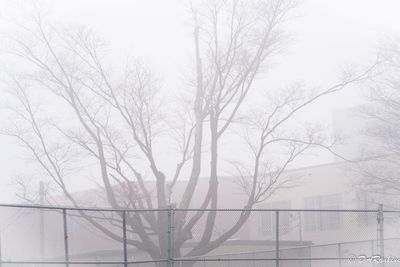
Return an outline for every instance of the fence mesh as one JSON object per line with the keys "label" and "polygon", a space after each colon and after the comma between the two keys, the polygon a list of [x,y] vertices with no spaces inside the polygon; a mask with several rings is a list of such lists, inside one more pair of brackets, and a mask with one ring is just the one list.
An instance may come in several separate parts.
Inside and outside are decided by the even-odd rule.
{"label": "fence mesh", "polygon": [[0,267],[29,266],[132,266],[143,267],[177,266],[181,267],[204,266],[256,267],[279,266],[321,267],[328,266],[348,267],[357,266],[384,266],[376,260],[380,258],[388,261],[385,266],[400,266],[400,212],[391,211],[343,210],[193,210],[172,209],[150,210],[125,210],[76,209],[49,207],[10,206],[4,205],[0,207]]}

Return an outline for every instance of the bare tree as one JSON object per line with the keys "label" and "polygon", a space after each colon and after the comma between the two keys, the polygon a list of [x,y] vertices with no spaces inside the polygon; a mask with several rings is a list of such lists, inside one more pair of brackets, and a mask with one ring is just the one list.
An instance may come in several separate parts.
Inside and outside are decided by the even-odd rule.
{"label": "bare tree", "polygon": [[[400,189],[399,169],[400,165],[400,123],[399,119],[400,113],[400,80],[398,76],[400,72],[400,49],[396,43],[389,43],[382,48],[379,53],[382,61],[378,75],[368,81],[367,96],[369,103],[359,109],[361,117],[366,121],[366,127],[362,129],[365,139],[369,144],[361,143],[360,154],[361,161],[357,163],[357,171],[359,171],[361,179],[356,181],[361,190],[391,196],[399,195]],[[392,207],[395,200],[388,196],[386,200],[379,197],[379,202]]]}
{"label": "bare tree", "polygon": [[[246,100],[253,89],[256,77],[264,71],[269,59],[281,49],[284,36],[282,27],[294,5],[290,0],[266,1],[212,1],[199,8],[191,6],[194,23],[194,58],[195,66],[189,100],[185,101],[180,116],[173,116],[163,103],[162,91],[152,71],[141,64],[133,63],[121,69],[112,68],[103,42],[87,29],[65,30],[47,24],[40,18],[36,19],[34,28],[21,27],[29,39],[13,38],[12,54],[30,64],[24,76],[13,76],[9,85],[19,108],[13,108],[19,119],[6,133],[18,139],[32,154],[35,160],[74,206],[81,206],[68,187],[68,180],[88,165],[95,167],[101,179],[108,205],[113,208],[162,209],[170,205],[182,209],[175,217],[174,257],[200,256],[210,252],[237,233],[249,217],[250,211],[243,211],[229,229],[217,236],[213,235],[216,225],[216,211],[204,212],[205,208],[218,209],[218,185],[221,139],[230,134],[229,130],[240,125],[244,126],[245,139],[252,156],[248,165],[235,165],[247,196],[247,201],[243,208],[249,209],[270,196],[286,182],[280,180],[282,172],[303,152],[314,146],[330,147],[315,130],[305,129],[287,134],[286,127],[291,119],[305,107],[320,98],[368,77],[370,69],[362,73],[349,75],[336,84],[310,96],[299,94],[300,87],[292,88],[288,93],[263,101],[265,109],[253,114],[243,123],[241,112],[245,112]],[[166,258],[165,211],[133,213],[127,217],[128,230],[136,236],[128,239],[128,244],[145,251],[154,259]],[[162,170],[158,153],[170,141],[168,132],[178,133],[179,147],[171,153],[181,152],[175,171],[170,175]],[[209,185],[197,212],[186,212],[186,208],[193,208],[193,197],[205,164],[210,164]],[[106,227],[95,217],[81,211],[79,215],[113,239],[121,241],[122,236]],[[285,148],[285,158],[276,166],[266,158],[274,158],[269,149],[275,145]],[[174,188],[183,175],[185,166],[189,171],[181,199],[174,198]],[[193,230],[201,224],[201,237],[187,252],[182,249],[187,242],[193,240]],[[120,215],[111,218],[104,216],[103,220],[120,227],[121,219]],[[180,130],[168,128],[170,118],[179,119]],[[34,96],[38,96],[45,104],[40,109],[35,105]],[[155,190],[146,180],[146,170],[155,182]],[[209,163],[204,162],[205,154],[211,158]]]}

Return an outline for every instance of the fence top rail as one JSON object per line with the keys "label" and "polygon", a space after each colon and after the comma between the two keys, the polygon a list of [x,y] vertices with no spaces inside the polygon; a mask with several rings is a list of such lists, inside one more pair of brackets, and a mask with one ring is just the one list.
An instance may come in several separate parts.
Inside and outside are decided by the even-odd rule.
{"label": "fence top rail", "polygon": [[[0,203],[0,207],[5,208],[20,208],[39,209],[62,210],[90,211],[98,211],[121,212],[141,212],[172,211],[212,211],[220,212],[227,211],[236,211],[243,212],[250,211],[248,212],[256,211],[287,212],[369,212],[374,213],[379,212],[379,209],[273,209],[251,208],[248,209],[244,208],[235,209],[233,208],[202,209],[194,208],[183,209],[168,207],[164,208],[150,209],[142,209],[112,208],[84,207],[62,206],[40,205],[13,204],[4,204]],[[400,210],[382,210],[385,212],[400,213]]]}

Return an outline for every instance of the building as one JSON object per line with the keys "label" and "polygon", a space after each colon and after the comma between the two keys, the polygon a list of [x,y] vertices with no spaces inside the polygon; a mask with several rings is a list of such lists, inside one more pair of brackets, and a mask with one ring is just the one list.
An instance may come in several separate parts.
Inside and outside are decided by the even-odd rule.
{"label": "building", "polygon": [[[376,210],[378,203],[400,203],[398,195],[388,197],[359,190],[352,186],[362,177],[354,169],[352,164],[344,162],[334,163],[286,171],[283,176],[292,181],[291,186],[281,189],[265,201],[254,207],[260,209],[294,209],[339,210],[334,212],[308,211],[279,211],[279,235],[281,254],[286,256],[345,257],[353,253],[376,253],[378,248],[377,237],[377,212],[340,212],[341,209]],[[41,254],[44,259],[61,259],[64,252],[62,215],[61,211],[47,210],[43,211],[44,225],[44,239],[40,235],[40,210],[1,208],[1,224],[2,254],[3,260],[17,260],[38,259]],[[239,231],[218,248],[210,253],[206,257],[228,257],[240,255],[248,257],[274,257],[276,233],[276,211],[254,210],[247,221]],[[75,211],[68,211],[68,226],[70,259],[75,261],[96,260],[122,260],[122,244],[108,237],[101,231],[95,228]],[[246,201],[246,196],[235,177],[220,177],[219,198],[220,208],[229,209],[243,208]],[[397,225],[400,221],[400,213],[385,213],[385,240],[388,253],[400,248],[400,229]],[[217,211],[216,227],[212,236],[216,237],[231,227],[239,215],[240,211]],[[194,198],[199,201],[207,189],[209,179],[200,179]],[[202,236],[202,223],[193,232],[193,239],[186,243],[184,250],[189,250]],[[145,260],[150,258],[145,252],[129,247],[130,260]],[[105,212],[91,212],[104,226],[110,222],[100,218],[116,218]],[[107,226],[110,231],[121,234],[121,227]],[[177,185],[176,191],[182,192],[186,183],[182,182]],[[85,195],[95,195],[99,193],[84,192],[80,194],[83,199]]]}

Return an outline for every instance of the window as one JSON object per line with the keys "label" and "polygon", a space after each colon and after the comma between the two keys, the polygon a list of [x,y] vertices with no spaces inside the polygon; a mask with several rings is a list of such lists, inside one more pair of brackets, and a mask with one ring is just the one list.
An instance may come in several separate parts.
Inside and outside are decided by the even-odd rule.
{"label": "window", "polygon": [[[276,213],[273,211],[259,211],[258,228],[258,233],[263,236],[271,236],[275,235],[276,227]],[[281,235],[291,232],[291,226],[290,222],[289,212],[279,212],[279,232]],[[291,205],[290,201],[280,201],[278,202],[273,202],[263,207],[266,209],[289,209]]]}
{"label": "window", "polygon": [[[366,192],[357,192],[356,198],[357,202],[357,207],[360,209],[365,210],[372,209],[376,208],[377,204],[376,205],[377,201],[374,197],[372,193]],[[358,213],[357,214],[357,222],[359,226],[367,226],[372,224],[376,224],[376,213],[370,212],[360,212]]]}
{"label": "window", "polygon": [[[308,210],[305,214],[304,225],[305,231],[316,231],[318,227],[319,223],[319,217],[317,212],[308,212]],[[305,208],[308,209],[318,209],[319,207],[319,202],[318,198],[307,198],[305,201]]]}
{"label": "window", "polygon": [[[357,192],[356,200],[358,208],[364,210],[376,210],[379,204],[383,204],[384,209],[400,210],[400,199],[398,195],[391,192],[388,189],[386,195],[380,192],[375,192],[363,191]],[[376,225],[377,212],[359,212],[357,215],[357,221],[359,226]],[[388,213],[390,214],[385,214],[385,222],[391,222],[398,223],[399,219],[400,219],[398,215],[393,213]]]}
{"label": "window", "polygon": [[[305,218],[304,222],[305,226],[305,231],[315,231],[319,230],[323,231],[328,230],[339,229],[341,225],[341,217],[339,212],[323,212],[317,211],[315,212],[305,212]],[[305,199],[305,205],[306,209],[340,209],[342,205],[342,196],[339,194],[311,197]]]}

